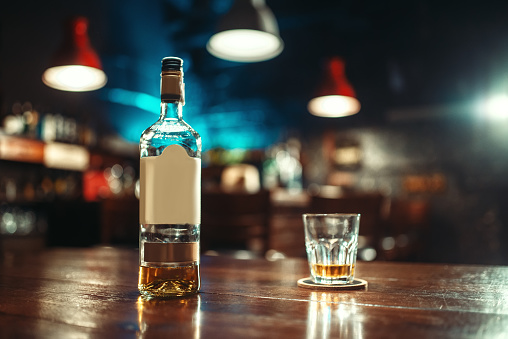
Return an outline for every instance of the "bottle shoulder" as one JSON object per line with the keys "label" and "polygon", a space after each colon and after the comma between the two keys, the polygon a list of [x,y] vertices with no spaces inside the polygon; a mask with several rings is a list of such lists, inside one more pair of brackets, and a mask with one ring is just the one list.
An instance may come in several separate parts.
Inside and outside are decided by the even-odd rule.
{"label": "bottle shoulder", "polygon": [[148,156],[153,156],[160,155],[165,148],[171,145],[179,145],[185,148],[190,157],[201,157],[201,138],[197,132],[188,124],[182,120],[171,119],[173,120],[159,120],[152,125],[143,132],[140,139],[140,149],[141,157]]}
{"label": "bottle shoulder", "polygon": [[152,136],[155,134],[162,137],[167,134],[189,134],[195,137],[199,137],[199,134],[187,123],[183,120],[179,119],[175,119],[161,120],[160,119],[146,129],[142,134],[142,136],[148,135]]}

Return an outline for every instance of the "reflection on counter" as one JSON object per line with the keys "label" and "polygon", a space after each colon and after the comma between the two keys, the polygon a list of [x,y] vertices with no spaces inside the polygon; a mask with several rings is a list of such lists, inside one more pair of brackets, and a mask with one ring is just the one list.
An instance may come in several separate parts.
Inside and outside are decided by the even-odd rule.
{"label": "reflection on counter", "polygon": [[201,338],[201,296],[198,294],[188,297],[168,299],[164,300],[158,299],[147,299],[141,295],[137,300],[138,320],[138,338],[166,337],[169,328],[176,338],[192,338],[197,339]]}
{"label": "reflection on counter", "polygon": [[339,338],[364,338],[363,327],[363,322],[362,315],[357,312],[357,308],[354,304],[354,299],[348,299],[347,303],[341,302],[340,294],[336,294],[317,292],[312,292],[311,297],[312,302],[309,303],[307,323],[307,339],[330,338],[334,337]]}

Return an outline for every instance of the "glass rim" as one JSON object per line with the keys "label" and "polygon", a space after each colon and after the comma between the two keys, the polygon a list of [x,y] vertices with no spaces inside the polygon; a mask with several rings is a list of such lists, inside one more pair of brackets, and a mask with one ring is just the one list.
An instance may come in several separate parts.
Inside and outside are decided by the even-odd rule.
{"label": "glass rim", "polygon": [[305,213],[301,215],[303,216],[301,217],[328,217],[359,217],[362,215],[359,213]]}

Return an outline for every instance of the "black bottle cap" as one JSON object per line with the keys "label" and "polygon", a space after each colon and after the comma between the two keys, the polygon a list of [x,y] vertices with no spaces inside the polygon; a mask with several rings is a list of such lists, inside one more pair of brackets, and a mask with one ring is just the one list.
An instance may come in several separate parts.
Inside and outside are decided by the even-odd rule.
{"label": "black bottle cap", "polygon": [[162,71],[164,71],[175,70],[180,71],[183,64],[183,60],[177,57],[166,57],[162,59]]}

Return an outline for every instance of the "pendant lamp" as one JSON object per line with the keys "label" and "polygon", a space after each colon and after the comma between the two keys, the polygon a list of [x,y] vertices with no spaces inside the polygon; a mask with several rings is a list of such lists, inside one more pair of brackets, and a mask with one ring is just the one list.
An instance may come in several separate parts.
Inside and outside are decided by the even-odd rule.
{"label": "pendant lamp", "polygon": [[266,5],[264,0],[235,0],[230,10],[221,19],[218,26],[217,33],[212,36],[207,44],[207,50],[213,55],[219,58],[231,61],[242,62],[257,62],[271,59],[279,55],[284,48],[284,44],[280,36],[276,19],[272,12]]}
{"label": "pendant lamp", "polygon": [[107,83],[107,78],[102,68],[100,60],[97,54],[90,44],[88,34],[88,20],[84,17],[76,17],[66,24],[63,43],[60,48],[53,57],[49,68],[43,73],[42,78],[43,82],[48,86],[60,90],[78,92],[96,90],[103,87]]}
{"label": "pendant lamp", "polygon": [[359,112],[361,106],[356,97],[354,89],[346,78],[344,61],[338,57],[332,57],[327,61],[325,74],[323,82],[318,90],[316,97],[309,101],[307,108],[311,114],[322,117],[341,117],[353,115]]}

